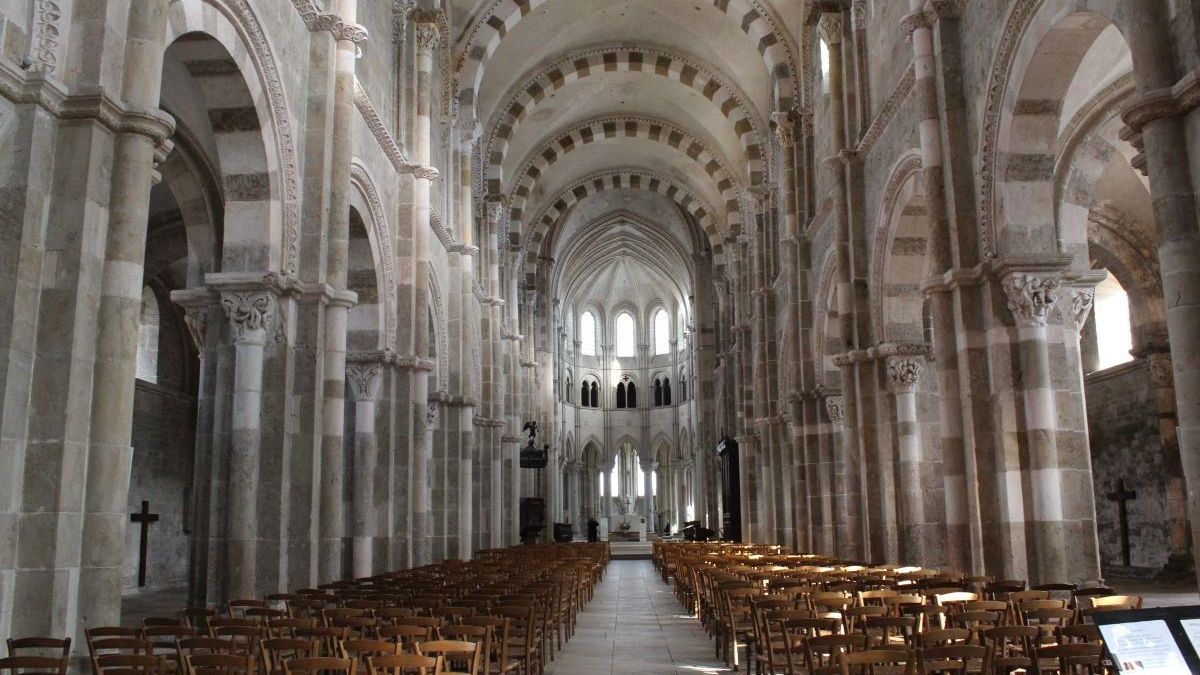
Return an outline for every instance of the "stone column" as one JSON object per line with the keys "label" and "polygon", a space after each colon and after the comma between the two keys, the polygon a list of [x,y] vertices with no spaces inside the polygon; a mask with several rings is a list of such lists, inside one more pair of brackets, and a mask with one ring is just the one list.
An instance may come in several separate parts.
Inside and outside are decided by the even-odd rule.
{"label": "stone column", "polygon": [[[439,174],[431,165],[431,156],[433,103],[436,93],[432,90],[433,54],[440,40],[435,15],[422,11],[413,14],[416,43],[417,80],[415,89],[416,111],[414,126],[413,160],[417,166],[413,176],[412,190],[413,204],[413,305],[415,318],[412,339],[413,355],[419,362],[429,354],[429,341],[433,339],[426,329],[426,318],[429,312],[429,287],[427,273],[430,256],[431,216],[431,187]],[[432,563],[432,509],[430,463],[432,459],[433,428],[437,421],[437,410],[429,403],[429,374],[435,364],[429,363],[411,370],[410,393],[413,427],[413,549],[415,566]]]}
{"label": "stone column", "polygon": [[[128,111],[113,142],[106,231],[103,241],[103,277],[98,292],[99,306],[96,315],[90,426],[82,510],[82,540],[79,545],[78,611],[79,631],[86,625],[118,622],[121,601],[125,527],[132,454],[132,429],[137,346],[129,331],[139,323],[150,190],[152,186],[156,145],[171,134],[173,123],[158,109],[167,8],[167,0],[149,0],[128,14],[124,67],[120,95]],[[46,533],[48,547],[66,533]],[[64,566],[59,558],[54,566]]]}
{"label": "stone column", "polygon": [[641,462],[640,467],[643,473],[644,511],[648,532],[653,532],[655,529],[655,514],[656,508],[655,489],[653,473],[659,465],[655,462]]}
{"label": "stone column", "polygon": [[1048,345],[1047,322],[1060,283],[1056,277],[1016,271],[1002,280],[1009,307],[1017,321],[1022,389],[1018,394],[1023,401],[1024,431],[1028,446],[1027,478],[1032,513],[1025,514],[1019,497],[1023,491],[1022,472],[1011,468],[1000,473],[1000,485],[1006,488],[1008,497],[1018,496],[1018,500],[1006,502],[1005,527],[1024,529],[1031,532],[1033,547],[1028,556],[1030,579],[1040,583],[1066,580],[1068,576],[1064,536],[1062,488],[1056,437],[1056,407]]}
{"label": "stone column", "polygon": [[600,482],[600,490],[601,506],[600,513],[602,517],[611,518],[612,514],[612,500],[616,495],[611,494],[611,474],[615,466],[612,462],[600,466],[601,477]]}
{"label": "stone column", "polygon": [[[840,395],[827,395],[824,400],[827,414],[832,427],[830,437],[832,455],[830,469],[833,473],[832,489],[833,497],[835,551],[838,557],[850,559],[861,559],[859,520],[857,514],[855,493],[851,490],[855,480],[848,472],[845,460],[838,461],[838,456],[844,456],[845,434],[842,427],[846,426],[844,397]],[[839,439],[842,443],[842,447],[836,446]]]}
{"label": "stone column", "polygon": [[681,529],[686,517],[686,506],[684,498],[683,481],[683,474],[685,470],[685,465],[681,464],[672,467],[671,474],[671,495],[673,518],[673,526],[672,531],[677,532]]}
{"label": "stone column", "polygon": [[348,313],[356,298],[352,293],[347,293],[349,256],[349,203],[351,165],[354,149],[354,126],[356,115],[354,106],[355,68],[358,50],[356,39],[363,31],[355,25],[358,0],[337,0],[337,8],[343,22],[349,29],[336,32],[334,91],[331,120],[332,126],[326,272],[327,283],[332,287],[333,299],[325,309],[324,354],[323,368],[320,506],[318,554],[318,579],[322,583],[340,580],[346,571],[342,567],[344,540],[344,462],[343,458],[346,373],[346,338]]}
{"label": "stone column", "polygon": [[1148,368],[1154,392],[1155,405],[1159,415],[1159,433],[1167,471],[1166,486],[1168,509],[1170,558],[1167,563],[1167,570],[1184,573],[1194,561],[1188,545],[1191,541],[1188,527],[1187,488],[1180,461],[1177,434],[1177,423],[1175,384],[1170,352],[1154,351],[1147,355]]}
{"label": "stone column", "polygon": [[230,322],[235,350],[235,370],[232,401],[231,444],[229,462],[229,525],[227,539],[228,588],[230,599],[257,598],[256,570],[257,507],[264,351],[268,333],[273,324],[275,298],[271,292],[259,290],[223,291],[222,306]]}
{"label": "stone column", "polygon": [[374,575],[373,546],[377,531],[374,514],[374,477],[377,470],[376,398],[382,373],[382,366],[379,362],[356,361],[347,365],[346,379],[355,401],[355,429],[353,465],[358,479],[351,496],[353,529],[352,536],[352,572],[354,579]]}
{"label": "stone column", "polygon": [[[1168,2],[1131,3],[1127,38],[1131,47],[1139,95],[1122,116],[1132,131],[1140,134],[1144,165],[1149,178],[1157,228],[1163,291],[1165,299],[1178,419],[1177,437],[1187,491],[1193,551],[1200,550],[1200,350],[1195,348],[1200,339],[1200,214],[1197,199],[1195,152],[1181,152],[1181,148],[1195,149],[1200,110],[1196,106],[1196,77],[1191,65],[1180,65],[1174,49],[1179,42],[1171,36],[1171,20],[1167,13]],[[1187,54],[1194,54],[1195,47],[1189,42]],[[1186,77],[1177,81],[1177,73],[1187,71]]]}
{"label": "stone column", "polygon": [[[978,518],[969,517],[976,477],[967,475],[968,462],[963,441],[963,419],[961,406],[957,346],[958,329],[954,317],[954,295],[945,284],[928,284],[925,290],[930,299],[936,338],[933,342],[937,378],[947,531],[947,561],[958,569],[971,569],[976,575],[983,572],[981,553],[983,544]],[[937,88],[938,62],[933,40],[933,30],[925,15],[925,0],[909,0],[911,14],[904,21],[909,29],[914,56],[914,91],[920,116],[918,127],[925,194],[930,230],[930,268],[934,277],[939,278],[953,267],[950,217],[946,202],[942,124]]]}
{"label": "stone column", "polygon": [[900,512],[902,559],[910,564],[927,564],[924,530],[920,527],[924,520],[924,492],[921,471],[923,453],[917,408],[916,394],[924,367],[924,359],[919,356],[892,356],[887,359],[886,370],[888,387],[895,400],[895,420],[898,451],[897,473]]}

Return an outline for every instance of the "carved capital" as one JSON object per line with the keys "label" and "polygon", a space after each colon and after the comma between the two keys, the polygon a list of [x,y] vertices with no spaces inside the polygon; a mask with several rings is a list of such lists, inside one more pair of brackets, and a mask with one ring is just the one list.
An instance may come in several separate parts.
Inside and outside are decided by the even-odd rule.
{"label": "carved capital", "polygon": [[842,37],[843,25],[841,13],[831,13],[827,12],[822,14],[818,24],[818,33],[821,39],[829,45],[831,49],[842,42]]}
{"label": "carved capital", "polygon": [[226,291],[221,294],[222,307],[230,321],[235,342],[252,341],[263,342],[271,324],[274,312],[274,295],[266,291]]}
{"label": "carved capital", "polygon": [[413,14],[414,26],[414,31],[417,48],[423,50],[432,50],[438,47],[440,40],[440,32],[435,21],[435,17],[432,13],[424,12],[418,12]]}
{"label": "carved capital", "polygon": [[346,364],[346,377],[355,401],[367,401],[374,400],[377,393],[382,373],[382,364],[362,362]]}
{"label": "carved capital", "polygon": [[208,311],[208,307],[190,307],[185,309],[184,318],[184,322],[188,330],[190,336],[199,354],[203,355],[205,350],[206,342]]}
{"label": "carved capital", "polygon": [[780,145],[785,149],[790,148],[794,145],[794,125],[791,113],[785,112],[774,112],[771,117],[772,126],[777,139]]}
{"label": "carved capital", "polygon": [[440,177],[440,173],[438,169],[432,166],[414,165],[409,166],[409,173],[418,179],[426,180],[431,182],[436,180]]}
{"label": "carved capital", "polygon": [[1060,283],[1057,278],[1040,276],[1026,273],[1015,273],[1004,279],[1002,285],[1007,297],[1007,306],[1013,313],[1019,324],[1025,326],[1045,326],[1050,312],[1053,308]]}
{"label": "carved capital", "polygon": [[909,356],[897,356],[887,359],[887,376],[888,386],[893,394],[903,394],[915,392],[919,384],[924,368],[924,358]]}
{"label": "carved capital", "polygon": [[1095,288],[1091,286],[1086,287],[1078,287],[1069,289],[1069,296],[1071,301],[1070,318],[1076,330],[1081,331],[1093,307],[1095,295]]}
{"label": "carved capital", "polygon": [[825,402],[826,410],[831,422],[840,423],[844,420],[844,401],[842,396],[838,395],[833,395],[825,397]]}
{"label": "carved capital", "polygon": [[1154,384],[1159,387],[1173,387],[1173,362],[1169,352],[1155,352],[1148,355],[1148,368],[1151,379]]}

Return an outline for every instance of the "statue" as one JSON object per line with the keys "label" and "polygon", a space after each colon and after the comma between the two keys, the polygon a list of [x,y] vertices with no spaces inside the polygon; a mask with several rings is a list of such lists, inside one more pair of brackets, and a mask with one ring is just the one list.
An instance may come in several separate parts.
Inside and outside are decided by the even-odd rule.
{"label": "statue", "polygon": [[522,432],[529,432],[529,444],[532,445],[536,437],[538,429],[538,425],[536,421],[530,421],[525,423],[522,429]]}

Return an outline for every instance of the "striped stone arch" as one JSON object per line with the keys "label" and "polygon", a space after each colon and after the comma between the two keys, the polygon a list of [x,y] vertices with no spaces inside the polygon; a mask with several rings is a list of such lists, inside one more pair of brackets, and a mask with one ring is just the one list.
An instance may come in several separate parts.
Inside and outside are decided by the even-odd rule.
{"label": "striped stone arch", "polygon": [[486,143],[488,193],[501,194],[503,179],[503,161],[518,127],[538,105],[556,91],[571,83],[599,73],[645,73],[676,81],[695,90],[715,105],[730,122],[738,136],[748,161],[748,176],[750,184],[760,184],[768,181],[761,130],[740,92],[694,59],[661,49],[608,46],[573,53],[526,80],[509,100],[494,123],[489,125],[489,136]]}
{"label": "striped stone arch", "polygon": [[[225,261],[226,269],[279,269],[286,273],[293,273],[299,254],[300,222],[300,187],[297,155],[291,125],[291,115],[283,90],[281,78],[268,39],[247,0],[186,0],[168,5],[166,45],[183,45],[185,65],[196,79],[204,79],[214,91],[227,90],[235,75],[248,94],[245,104],[210,106],[209,113],[220,153],[243,158],[258,142],[265,155],[265,166],[256,161],[229,161],[236,166],[249,168],[236,174],[221,176],[227,197],[225,234],[236,233],[239,214],[244,213],[248,222],[265,223],[272,230],[259,239],[269,245],[269,260],[263,261],[252,254]],[[205,38],[221,44],[226,53],[215,58],[203,45]],[[252,144],[246,141],[251,135],[257,140]],[[266,121],[270,129],[261,128]]]}
{"label": "striped stone arch", "polygon": [[[923,229],[918,225],[914,227],[913,219],[928,220],[928,215],[923,203],[922,164],[919,151],[909,150],[894,164],[887,183],[876,221],[875,234],[871,251],[870,286],[871,317],[874,334],[881,340],[901,341],[898,337],[890,334],[885,323],[885,314],[896,314],[885,310],[885,306],[894,310],[897,305],[910,304],[915,298],[919,310],[924,296],[919,290],[898,285],[895,280],[887,278],[889,256],[910,274],[906,276],[923,273],[928,244],[927,237],[912,237],[913,232]],[[923,339],[918,320],[918,334],[904,337],[902,341],[919,342]]]}
{"label": "striped stone arch", "polygon": [[740,200],[741,187],[730,175],[721,159],[704,144],[689,133],[665,121],[641,117],[616,116],[597,119],[572,127],[544,145],[527,160],[519,173],[509,198],[509,231],[520,233],[523,210],[537,180],[554,164],[571,151],[590,144],[623,138],[640,138],[665,144],[685,154],[700,165],[713,180],[721,194],[727,214],[727,224],[729,228],[740,230],[742,223]]}
{"label": "striped stone arch", "polygon": [[[760,0],[709,0],[713,6],[737,22],[738,26],[754,43],[775,83],[775,102],[777,110],[788,110],[797,103],[796,94],[799,88],[794,59],[784,30]],[[495,0],[489,9],[481,14],[468,38],[462,60],[463,66],[459,77],[460,103],[464,109],[474,111],[478,92],[486,68],[485,64],[501,43],[504,37],[527,15],[549,0]]]}
{"label": "striped stone arch", "polygon": [[619,189],[634,189],[655,192],[670,198],[694,216],[707,234],[713,250],[714,264],[718,264],[722,257],[724,236],[720,224],[711,208],[684,186],[676,181],[651,172],[638,170],[622,170],[596,173],[564,189],[552,203],[546,207],[532,223],[526,246],[531,252],[535,252],[557,222],[577,203],[588,197],[605,191]]}

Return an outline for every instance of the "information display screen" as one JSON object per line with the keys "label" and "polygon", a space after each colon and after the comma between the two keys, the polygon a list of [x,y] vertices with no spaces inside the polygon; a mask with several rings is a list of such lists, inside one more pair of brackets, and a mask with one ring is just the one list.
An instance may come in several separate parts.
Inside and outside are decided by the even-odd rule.
{"label": "information display screen", "polygon": [[1099,626],[1112,660],[1121,673],[1140,673],[1146,675],[1175,675],[1190,672],[1186,662],[1166,621],[1155,620]]}
{"label": "information display screen", "polygon": [[1104,612],[1092,615],[1104,640],[1105,651],[1120,674],[1135,673],[1139,675],[1183,675],[1189,673],[1200,673],[1200,606]]}

